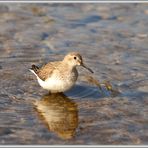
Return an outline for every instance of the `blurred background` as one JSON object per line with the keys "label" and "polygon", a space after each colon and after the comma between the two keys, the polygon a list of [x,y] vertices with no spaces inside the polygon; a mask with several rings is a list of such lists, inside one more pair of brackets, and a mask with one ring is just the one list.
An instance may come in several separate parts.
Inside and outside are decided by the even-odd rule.
{"label": "blurred background", "polygon": [[[148,144],[148,129],[147,125],[148,121],[148,78],[147,80],[148,72],[147,66],[148,62],[148,7],[147,3],[140,4],[136,4],[123,3],[125,4],[89,3],[42,3],[38,4],[24,3],[0,3],[0,144],[81,144],[90,144],[94,145],[109,144]],[[100,91],[98,87],[89,83],[82,77],[90,74],[82,68],[78,68],[80,77],[75,87],[64,95],[47,95],[47,91],[43,90],[38,84],[36,80],[28,70],[32,64],[41,65],[50,61],[61,60],[65,54],[72,51],[77,51],[81,53],[84,58],[85,63],[95,72],[93,76],[98,82],[109,81],[120,93],[112,96],[111,92],[106,90]]]}

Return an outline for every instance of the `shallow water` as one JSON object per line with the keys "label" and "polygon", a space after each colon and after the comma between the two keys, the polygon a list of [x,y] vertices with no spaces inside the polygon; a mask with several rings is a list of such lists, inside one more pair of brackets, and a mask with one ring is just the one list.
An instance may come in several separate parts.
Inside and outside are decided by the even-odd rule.
{"label": "shallow water", "polygon": [[[0,4],[0,94],[0,144],[93,144],[97,145],[106,144],[148,144],[148,111],[147,107],[148,101],[148,75],[147,62],[148,32],[148,13],[147,4],[10,4]],[[114,95],[103,87],[101,92],[98,86],[94,85],[87,81],[86,77],[91,74],[82,68],[78,68],[80,75],[79,79],[74,88],[64,94],[50,95],[38,85],[37,81],[28,70],[32,64],[41,65],[49,61],[61,60],[66,53],[71,51],[78,51],[83,55],[85,63],[95,72],[92,77],[99,82],[109,81],[113,86],[114,89],[120,92]]]}

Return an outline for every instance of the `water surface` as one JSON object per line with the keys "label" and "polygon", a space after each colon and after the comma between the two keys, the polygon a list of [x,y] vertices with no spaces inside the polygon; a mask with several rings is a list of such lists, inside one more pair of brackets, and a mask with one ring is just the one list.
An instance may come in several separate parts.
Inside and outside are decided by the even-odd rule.
{"label": "water surface", "polygon": [[[0,144],[72,144],[90,144],[94,145],[109,144],[148,144],[148,111],[147,107],[148,103],[148,71],[147,67],[148,28],[148,13],[147,4],[66,4],[8,4],[1,3],[0,6],[0,98]],[[35,78],[28,70],[32,64],[41,65],[49,61],[60,60],[70,51],[78,51],[83,55],[85,63],[95,72],[92,76],[99,82],[108,81],[121,93],[114,95],[104,88],[101,92],[99,87],[88,82],[86,77],[91,74],[84,69],[79,67],[78,69],[80,76],[76,85],[73,89],[63,94],[50,95],[39,86]]]}

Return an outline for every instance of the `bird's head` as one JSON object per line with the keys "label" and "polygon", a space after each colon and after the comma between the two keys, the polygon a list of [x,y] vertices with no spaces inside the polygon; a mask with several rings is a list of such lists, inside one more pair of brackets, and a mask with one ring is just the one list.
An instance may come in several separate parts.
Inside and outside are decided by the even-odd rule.
{"label": "bird's head", "polygon": [[70,53],[65,56],[63,61],[67,63],[71,66],[73,67],[80,66],[84,67],[85,68],[91,72],[92,73],[94,72],[84,64],[83,61],[82,56],[77,52],[72,52]]}

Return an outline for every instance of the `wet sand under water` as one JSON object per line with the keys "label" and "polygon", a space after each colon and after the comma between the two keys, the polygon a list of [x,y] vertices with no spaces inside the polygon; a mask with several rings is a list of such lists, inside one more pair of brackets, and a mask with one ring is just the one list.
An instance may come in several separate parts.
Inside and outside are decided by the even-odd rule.
{"label": "wet sand under water", "polygon": [[[0,144],[54,144],[58,145],[69,144],[93,144],[97,145],[106,144],[147,144],[148,134],[148,78],[147,60],[148,34],[148,11],[147,4],[10,4],[0,4],[0,93]],[[62,59],[64,55],[71,51],[78,51],[83,55],[85,63],[91,67],[95,73],[92,76],[101,83],[105,80],[110,81],[114,88],[121,92],[113,96],[110,91],[103,89],[101,92],[96,85],[89,84],[84,78],[90,74],[82,68],[78,68],[80,75],[78,82],[74,88],[64,94],[54,94],[50,95],[38,85],[37,81],[28,70],[32,64],[42,65],[47,62]]]}

